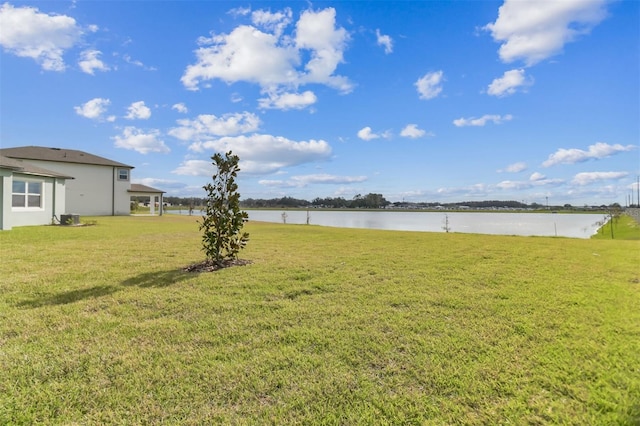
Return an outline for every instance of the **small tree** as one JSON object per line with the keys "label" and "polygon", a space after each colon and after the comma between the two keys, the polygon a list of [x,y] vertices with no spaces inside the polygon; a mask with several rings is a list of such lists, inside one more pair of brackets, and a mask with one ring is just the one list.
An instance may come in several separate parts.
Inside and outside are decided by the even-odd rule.
{"label": "small tree", "polygon": [[211,158],[217,171],[212,177],[213,182],[203,186],[207,194],[205,206],[205,214],[201,222],[199,221],[200,230],[203,231],[202,243],[208,262],[215,263],[218,267],[222,267],[225,261],[236,259],[240,250],[245,247],[249,239],[249,234],[242,231],[244,221],[248,218],[248,214],[240,209],[239,200],[241,195],[237,192],[238,186],[234,181],[239,170],[238,163],[240,158],[229,151],[223,156],[218,152]]}

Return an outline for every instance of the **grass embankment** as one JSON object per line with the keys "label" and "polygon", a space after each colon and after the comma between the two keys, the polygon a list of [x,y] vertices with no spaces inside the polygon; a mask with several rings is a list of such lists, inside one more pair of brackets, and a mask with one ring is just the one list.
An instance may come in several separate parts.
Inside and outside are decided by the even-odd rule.
{"label": "grass embankment", "polygon": [[170,216],[98,218],[96,227],[26,227],[0,233],[0,424],[137,424],[160,423],[203,424],[455,424],[637,424],[640,420],[640,282],[639,242],[334,229],[314,226],[248,223],[251,240],[242,256],[254,263],[205,274],[182,273],[181,268],[202,259],[195,217]]}
{"label": "grass embankment", "polygon": [[640,240],[640,225],[633,217],[626,215],[621,215],[609,221],[600,228],[596,234],[591,237],[594,239],[607,239],[630,240]]}

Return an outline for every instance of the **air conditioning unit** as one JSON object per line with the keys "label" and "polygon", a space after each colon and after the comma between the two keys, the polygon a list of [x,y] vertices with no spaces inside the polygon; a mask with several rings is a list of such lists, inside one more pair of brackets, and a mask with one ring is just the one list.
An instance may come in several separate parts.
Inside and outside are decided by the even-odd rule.
{"label": "air conditioning unit", "polygon": [[76,214],[62,214],[60,217],[60,224],[63,225],[79,225],[80,223],[80,216]]}

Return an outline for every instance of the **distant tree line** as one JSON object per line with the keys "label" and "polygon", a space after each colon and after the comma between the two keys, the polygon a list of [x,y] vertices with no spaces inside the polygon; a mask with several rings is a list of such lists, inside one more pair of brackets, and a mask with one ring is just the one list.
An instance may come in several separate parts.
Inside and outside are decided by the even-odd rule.
{"label": "distant tree line", "polygon": [[188,207],[190,206],[194,207],[203,206],[206,204],[206,198],[194,197],[184,197],[168,196],[164,196],[163,199],[164,202],[174,206],[178,206],[179,205]]}
{"label": "distant tree line", "polygon": [[257,199],[249,198],[241,201],[241,206],[247,208],[292,208],[307,207],[311,205],[309,201],[302,199],[298,199],[290,197],[281,197],[283,198],[265,199]]}
{"label": "distant tree line", "polygon": [[241,201],[241,205],[246,208],[298,208],[302,207],[327,208],[367,208],[371,209],[384,208],[391,204],[380,194],[370,193],[364,196],[360,194],[356,195],[353,199],[349,200],[339,197],[315,198],[310,202],[306,200],[287,197],[272,199],[253,199],[251,198]]}

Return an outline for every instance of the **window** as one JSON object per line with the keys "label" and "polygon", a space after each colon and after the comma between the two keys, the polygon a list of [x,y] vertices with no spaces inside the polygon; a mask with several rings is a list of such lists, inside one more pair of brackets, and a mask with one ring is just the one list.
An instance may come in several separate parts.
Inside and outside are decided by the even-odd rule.
{"label": "window", "polygon": [[43,187],[42,182],[14,180],[12,188],[12,207],[17,208],[42,208],[42,191]]}
{"label": "window", "polygon": [[128,181],[129,179],[129,169],[118,169],[118,180]]}

